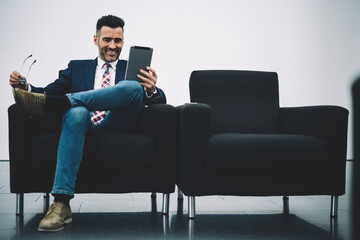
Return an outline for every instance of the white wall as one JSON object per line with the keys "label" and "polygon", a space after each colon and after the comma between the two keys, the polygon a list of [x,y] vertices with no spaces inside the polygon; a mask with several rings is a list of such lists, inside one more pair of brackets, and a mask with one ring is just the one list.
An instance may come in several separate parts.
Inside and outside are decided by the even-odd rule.
{"label": "white wall", "polygon": [[[190,0],[168,1],[164,0],[130,1],[112,0],[102,1],[86,0],[82,1],[68,0],[51,1],[47,0],[0,0],[1,63],[0,68],[1,89],[0,146],[0,159],[8,159],[8,130],[7,107],[14,102],[8,82],[10,72],[15,69],[19,69],[24,58],[31,53],[37,61],[28,77],[32,85],[43,86],[56,79],[58,70],[65,68],[70,59],[96,58],[98,52],[92,41],[97,19],[105,14],[113,14],[124,18],[126,22],[125,31],[125,46],[121,57],[126,59],[130,45],[145,45],[154,47],[154,53],[152,65],[157,71],[159,76],[158,85],[166,92],[169,104],[178,105],[189,102],[188,81],[191,71],[198,69],[239,69],[275,71],[279,73],[281,106],[293,106],[333,104],[351,109],[350,86],[354,79],[360,75],[360,0],[224,0],[220,1],[202,0]],[[350,141],[348,157],[352,157]]]}

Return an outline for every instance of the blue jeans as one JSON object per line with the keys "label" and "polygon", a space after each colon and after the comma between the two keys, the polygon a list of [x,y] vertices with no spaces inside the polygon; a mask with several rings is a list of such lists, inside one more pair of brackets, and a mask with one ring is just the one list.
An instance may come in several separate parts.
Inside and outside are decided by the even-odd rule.
{"label": "blue jeans", "polygon": [[[72,106],[65,114],[63,120],[61,134],[58,146],[57,158],[57,162],[54,181],[53,185],[52,194],[64,194],[74,196],[76,178],[77,174],[83,154],[85,135],[87,131],[98,131],[109,130],[119,132],[125,132],[133,128],[136,123],[142,108],[143,90],[142,86],[136,81],[128,81],[124,80],[113,86],[101,89],[87,91],[83,92],[67,94]],[[95,128],[90,119],[90,113],[95,110],[110,111],[104,120]]]}

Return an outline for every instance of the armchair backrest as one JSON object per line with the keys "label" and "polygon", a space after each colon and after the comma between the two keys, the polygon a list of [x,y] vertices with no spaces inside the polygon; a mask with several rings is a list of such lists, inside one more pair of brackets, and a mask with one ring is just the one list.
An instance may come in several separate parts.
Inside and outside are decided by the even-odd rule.
{"label": "armchair backrest", "polygon": [[193,71],[190,78],[190,96],[191,102],[204,103],[209,105],[212,109],[212,121],[214,134],[219,133],[279,133],[279,101],[278,78],[277,73],[273,72],[247,71],[223,70],[209,70],[205,71]]}

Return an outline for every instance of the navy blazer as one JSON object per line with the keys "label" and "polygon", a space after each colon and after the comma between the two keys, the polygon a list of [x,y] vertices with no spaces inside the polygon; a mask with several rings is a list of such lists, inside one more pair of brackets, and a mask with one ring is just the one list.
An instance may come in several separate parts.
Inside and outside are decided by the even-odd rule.
{"label": "navy blazer", "polygon": [[[68,68],[62,72],[57,80],[43,88],[31,86],[33,92],[43,93],[45,92],[49,95],[56,95],[54,96],[64,95],[68,93],[72,93],[91,90],[94,88],[95,73],[97,65],[97,58],[93,60],[73,60],[68,64]],[[151,98],[147,97],[144,90],[144,104],[148,105],[154,103],[166,103],[166,98],[164,93],[161,89],[156,87],[158,93]],[[115,84],[122,80],[124,80],[127,61],[123,60],[119,60],[117,64],[116,69]]]}

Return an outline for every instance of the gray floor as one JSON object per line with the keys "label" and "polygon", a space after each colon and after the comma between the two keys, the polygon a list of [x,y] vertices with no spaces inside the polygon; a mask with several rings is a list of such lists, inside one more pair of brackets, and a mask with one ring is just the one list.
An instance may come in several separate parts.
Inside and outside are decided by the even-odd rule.
{"label": "gray floor", "polygon": [[347,193],[339,198],[339,217],[331,222],[329,215],[330,211],[330,196],[314,196],[290,197],[290,214],[286,216],[282,214],[282,197],[241,197],[219,196],[200,197],[196,198],[196,219],[189,221],[187,211],[187,198],[184,198],[183,206],[178,205],[177,194],[172,194],[170,198],[170,214],[166,216],[161,215],[162,195],[157,193],[157,211],[151,211],[152,201],[149,193],[119,194],[79,194],[70,202],[73,213],[73,223],[67,226],[62,232],[52,234],[36,232],[38,223],[43,216],[43,194],[25,194],[25,214],[23,219],[15,216],[15,194],[10,194],[9,183],[9,162],[0,162],[0,239],[158,239],[351,239],[351,174],[352,162],[347,162]]}

